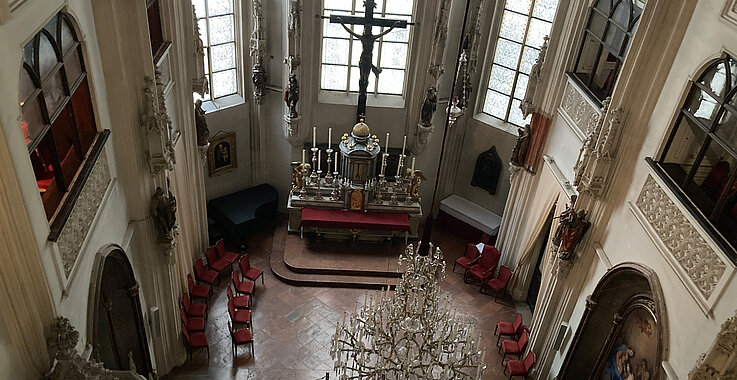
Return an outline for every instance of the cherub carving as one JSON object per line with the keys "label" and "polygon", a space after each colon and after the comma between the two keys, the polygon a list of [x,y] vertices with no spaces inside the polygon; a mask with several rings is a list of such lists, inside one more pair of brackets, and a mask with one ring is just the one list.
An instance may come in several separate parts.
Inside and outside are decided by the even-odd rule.
{"label": "cherub carving", "polygon": [[[304,178],[311,168],[311,165],[308,163],[292,162],[291,167],[292,165],[292,177],[293,175],[292,186],[293,184],[292,190],[298,190],[302,188],[304,184]],[[302,172],[304,168],[304,173]]]}
{"label": "cherub carving", "polygon": [[[411,181],[409,187],[409,194],[415,199],[419,201],[422,199],[419,196],[419,189],[422,181],[427,180],[427,179],[424,175],[421,170],[415,170],[412,174]],[[411,172],[411,169],[408,169],[408,173]]]}

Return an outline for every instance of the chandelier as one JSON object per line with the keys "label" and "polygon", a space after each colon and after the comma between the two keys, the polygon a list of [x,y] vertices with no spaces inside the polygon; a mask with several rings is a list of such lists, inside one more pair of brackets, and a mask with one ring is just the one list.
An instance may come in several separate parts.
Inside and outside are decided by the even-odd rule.
{"label": "chandelier", "polygon": [[445,277],[445,263],[440,248],[433,249],[431,242],[429,254],[425,256],[419,254],[412,244],[407,246],[404,254],[399,256],[399,266],[406,265],[406,269],[392,296],[387,289],[365,297],[364,306],[359,308],[357,301],[354,313],[337,324],[332,344],[331,353],[338,379],[396,380],[435,379],[480,379],[485,368],[484,361],[485,352],[480,349],[480,334],[475,334],[475,326],[464,317],[456,317],[457,310],[451,310],[448,293],[441,295],[445,302],[440,302],[441,297],[438,281]]}

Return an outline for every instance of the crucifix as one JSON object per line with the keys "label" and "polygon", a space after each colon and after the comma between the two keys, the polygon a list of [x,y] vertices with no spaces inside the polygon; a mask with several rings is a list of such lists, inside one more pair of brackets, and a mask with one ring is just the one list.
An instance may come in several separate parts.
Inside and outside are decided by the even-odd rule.
{"label": "crucifix", "polygon": [[[365,13],[365,17],[361,17],[337,15],[330,15],[330,23],[339,23],[353,37],[361,41],[363,50],[360,56],[359,65],[360,78],[359,81],[359,92],[357,114],[357,122],[360,122],[362,117],[366,115],[366,109],[368,78],[371,71],[377,76],[381,73],[381,69],[373,65],[372,61],[374,42],[390,32],[395,28],[406,28],[409,23],[405,20],[397,20],[374,18],[374,9],[377,3],[373,0],[364,0]],[[364,25],[364,32],[360,35],[352,31],[347,25]],[[387,27],[388,29],[374,36],[372,28],[375,26],[380,27]]]}

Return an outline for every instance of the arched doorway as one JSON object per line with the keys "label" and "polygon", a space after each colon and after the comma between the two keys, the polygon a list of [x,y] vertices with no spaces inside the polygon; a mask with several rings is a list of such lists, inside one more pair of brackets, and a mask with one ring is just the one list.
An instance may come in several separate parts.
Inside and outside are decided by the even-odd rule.
{"label": "arched doorway", "polygon": [[152,368],[139,294],[139,288],[129,261],[122,249],[114,244],[104,248],[97,256],[92,276],[89,320],[92,325],[88,330],[88,339],[93,345],[93,357],[103,363],[105,368],[115,370],[130,370],[134,364],[136,372],[147,377],[152,372]]}
{"label": "arched doorway", "polygon": [[600,281],[591,295],[587,298],[585,311],[557,378],[561,380],[568,379],[617,379],[628,378],[631,374],[634,379],[655,379],[662,378],[661,364],[667,352],[668,344],[666,311],[661,289],[656,273],[649,268],[636,263],[623,263],[609,270]]}

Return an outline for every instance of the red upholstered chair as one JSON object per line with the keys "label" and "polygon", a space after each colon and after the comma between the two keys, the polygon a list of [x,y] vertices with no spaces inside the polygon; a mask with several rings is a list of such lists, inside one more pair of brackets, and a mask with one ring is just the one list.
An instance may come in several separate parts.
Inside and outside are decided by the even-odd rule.
{"label": "red upholstered chair", "polygon": [[470,279],[476,279],[480,281],[482,285],[493,276],[501,255],[499,251],[494,247],[489,245],[485,245],[478,262],[467,270],[464,275],[464,280],[466,283]]}
{"label": "red upholstered chair", "polygon": [[191,361],[192,359],[192,350],[194,349],[205,348],[207,353],[208,361],[210,357],[209,350],[209,346],[208,342],[207,337],[204,332],[199,332],[191,334],[187,331],[186,326],[182,325],[182,334],[184,338],[184,342],[188,352]]}
{"label": "red upholstered chair", "polygon": [[496,335],[498,335],[497,346],[499,346],[499,341],[502,336],[507,336],[511,337],[516,336],[518,332],[522,325],[522,316],[518,313],[512,322],[501,321],[497,323],[494,333]]}
{"label": "red upholstered chair", "polygon": [[499,293],[503,290],[505,290],[510,280],[512,273],[510,269],[505,266],[501,266],[497,277],[493,279],[487,281],[483,287],[482,285],[482,294],[485,287],[487,287],[495,292],[495,302],[497,301]]}
{"label": "red upholstered chair", "polygon": [[500,348],[500,352],[503,353],[502,361],[502,365],[504,365],[504,360],[507,355],[517,355],[519,359],[526,346],[528,342],[529,338],[527,331],[523,331],[522,334],[517,341],[509,340],[504,340]]}
{"label": "red upholstered chair", "polygon": [[467,244],[465,255],[457,259],[454,264],[453,271],[455,271],[456,265],[460,265],[464,270],[468,270],[470,266],[475,264],[480,257],[480,253],[474,244]]}
{"label": "red upholstered chair", "polygon": [[217,251],[217,255],[219,259],[224,260],[230,264],[232,264],[236,262],[240,256],[240,254],[235,252],[228,251],[225,247],[224,240],[220,239],[216,243],[215,247]]}
{"label": "red upholstered chair", "polygon": [[248,296],[253,297],[253,293],[255,285],[253,281],[242,281],[238,272],[238,270],[233,270],[232,274],[232,278],[234,287],[237,294],[243,294]]}
{"label": "red upholstered chair", "polygon": [[206,250],[206,256],[208,263],[209,268],[219,273],[217,274],[219,275],[226,269],[230,267],[230,265],[227,261],[219,259],[217,255],[217,251],[215,247],[211,247]]}
{"label": "red upholstered chair", "polygon": [[230,318],[233,322],[239,324],[246,324],[253,329],[252,322],[252,314],[250,310],[236,310],[235,305],[233,298],[228,301],[228,309]]}
{"label": "red upholstered chair", "polygon": [[211,293],[211,286],[206,284],[195,284],[191,274],[187,274],[188,285],[188,289],[191,296],[193,300],[198,299],[204,299],[206,304]]}
{"label": "red upholstered chair", "polygon": [[203,332],[205,331],[205,322],[204,318],[200,317],[193,317],[189,318],[186,314],[185,310],[182,308],[180,308],[180,318],[183,325],[187,328],[188,332],[198,331]]}
{"label": "red upholstered chair", "polygon": [[214,285],[215,281],[218,277],[218,272],[211,270],[206,269],[203,264],[202,259],[197,259],[194,264],[195,276],[198,281],[206,283],[210,285]]}
{"label": "red upholstered chair", "polygon": [[227,287],[227,294],[228,300],[233,300],[236,309],[249,309],[251,305],[251,297],[247,295],[239,296],[234,296],[230,283]]}
{"label": "red upholstered chair", "polygon": [[251,348],[251,356],[254,357],[254,350],[253,335],[250,329],[246,328],[234,330],[229,320],[228,322],[228,329],[230,333],[232,342],[233,357],[237,356],[237,346],[246,344],[250,344]]}
{"label": "red upholstered chair", "polygon": [[255,282],[259,276],[262,278],[262,285],[264,285],[263,271],[254,267],[251,267],[248,255],[244,255],[239,261],[239,265],[242,275],[247,279]]}
{"label": "red upholstered chair", "polygon": [[526,378],[535,362],[535,354],[531,351],[527,353],[524,361],[510,360],[507,363],[504,373],[510,372],[509,380],[511,380],[513,376],[521,376]]}
{"label": "red upholstered chair", "polygon": [[197,303],[195,304],[191,303],[190,299],[187,293],[188,292],[184,292],[181,300],[184,310],[189,317],[199,317],[206,318],[207,316],[206,310],[208,305]]}

